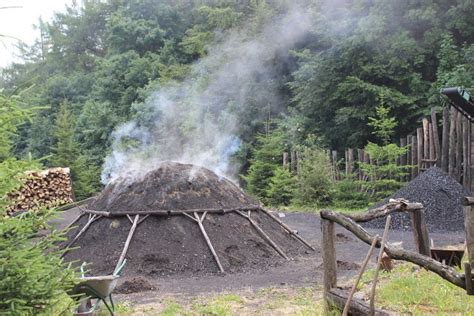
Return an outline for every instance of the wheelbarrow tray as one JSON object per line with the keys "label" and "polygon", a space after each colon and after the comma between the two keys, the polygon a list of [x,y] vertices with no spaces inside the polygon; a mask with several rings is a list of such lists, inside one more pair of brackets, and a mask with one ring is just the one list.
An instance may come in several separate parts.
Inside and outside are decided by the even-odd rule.
{"label": "wheelbarrow tray", "polygon": [[447,265],[452,266],[456,266],[461,267],[462,260],[465,250],[465,245],[460,245],[458,246],[454,246],[432,247],[431,250],[431,256],[436,260],[442,262],[444,261]]}
{"label": "wheelbarrow tray", "polygon": [[98,296],[104,298],[110,295],[114,289],[118,280],[119,276],[117,275],[108,275],[106,276],[102,276],[84,277],[80,279],[80,283],[75,286],[73,290],[74,293],[83,293],[90,296]]}

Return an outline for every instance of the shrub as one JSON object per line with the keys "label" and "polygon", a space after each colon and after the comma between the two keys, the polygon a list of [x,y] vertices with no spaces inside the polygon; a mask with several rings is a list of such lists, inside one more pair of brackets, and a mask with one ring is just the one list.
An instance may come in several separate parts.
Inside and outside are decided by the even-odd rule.
{"label": "shrub", "polygon": [[269,187],[266,194],[269,204],[275,206],[282,205],[286,206],[290,204],[294,196],[295,192],[297,188],[297,180],[291,173],[288,169],[279,167],[275,170],[273,176],[271,177]]}

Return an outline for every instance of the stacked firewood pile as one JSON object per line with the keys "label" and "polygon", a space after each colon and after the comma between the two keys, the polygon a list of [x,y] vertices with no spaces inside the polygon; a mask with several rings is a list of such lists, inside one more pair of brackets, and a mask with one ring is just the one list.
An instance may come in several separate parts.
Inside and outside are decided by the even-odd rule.
{"label": "stacked firewood pile", "polygon": [[46,207],[53,207],[73,202],[73,194],[72,185],[69,168],[53,168],[38,172],[29,172],[28,177],[24,185],[14,192],[9,193],[8,197],[12,202],[8,210],[9,214],[19,211],[25,211],[45,206]]}

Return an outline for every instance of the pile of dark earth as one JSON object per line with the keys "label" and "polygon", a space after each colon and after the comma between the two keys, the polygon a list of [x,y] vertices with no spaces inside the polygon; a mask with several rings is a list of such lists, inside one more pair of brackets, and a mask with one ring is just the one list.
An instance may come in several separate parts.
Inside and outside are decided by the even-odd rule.
{"label": "pile of dark earth", "polygon": [[[179,210],[221,208],[247,208],[257,206],[255,202],[230,181],[206,169],[190,165],[168,162],[163,164],[140,181],[130,183],[130,181],[111,183],[87,208],[94,210],[122,214],[132,211],[137,212],[152,210]],[[197,223],[184,215],[162,216],[152,216],[147,218],[137,226],[126,255],[127,263],[123,272],[123,276],[165,277],[179,274],[181,276],[197,276],[219,273],[219,269],[209,249]],[[203,225],[226,273],[244,272],[253,269],[265,270],[286,262],[256,230],[247,219],[234,212],[224,214],[218,213],[207,213]],[[80,247],[67,253],[66,261],[89,262],[90,275],[99,275],[112,273],[121,253],[131,227],[129,219],[125,216],[118,217],[103,217],[95,221],[77,241],[74,245]],[[273,219],[261,210],[251,211],[251,217],[276,244],[291,258],[306,254],[309,249],[289,234]],[[68,232],[68,239],[73,238],[89,220],[84,214],[75,228]]]}
{"label": "pile of dark earth", "polygon": [[[375,207],[385,204],[390,199],[402,198],[412,202],[418,202],[423,204],[425,211],[425,215],[426,221],[429,231],[462,231],[464,227],[463,200],[465,196],[469,196],[471,192],[438,167],[431,167],[411,181],[405,186],[388,198],[374,206]],[[401,230],[412,230],[410,216],[405,213],[396,213],[392,215],[392,221],[391,228]],[[364,227],[377,228],[383,228],[385,224],[385,217],[363,224]]]}

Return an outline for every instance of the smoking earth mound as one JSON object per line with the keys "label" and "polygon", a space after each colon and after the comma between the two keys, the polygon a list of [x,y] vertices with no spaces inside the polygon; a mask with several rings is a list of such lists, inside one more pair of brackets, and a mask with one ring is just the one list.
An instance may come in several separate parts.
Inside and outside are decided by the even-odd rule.
{"label": "smoking earth mound", "polygon": [[[432,167],[414,179],[405,186],[377,206],[384,204],[391,198],[395,199],[400,198],[406,199],[412,202],[418,202],[423,204],[425,210],[425,214],[427,225],[430,231],[462,231],[464,226],[463,202],[463,198],[470,195],[470,191],[465,188],[453,178],[437,167]],[[397,213],[392,215],[392,222],[391,227],[394,229],[407,230],[411,229],[411,221],[408,214]],[[367,227],[383,228],[385,224],[385,218],[380,218],[363,225]]]}
{"label": "smoking earth mound", "polygon": [[[269,215],[258,209],[258,205],[229,180],[219,177],[211,171],[191,165],[166,162],[138,182],[116,181],[107,186],[104,190],[88,208],[92,210],[110,212],[111,217],[103,217],[95,221],[77,241],[74,245],[81,248],[67,252],[66,261],[90,262],[91,275],[112,273],[123,249],[131,227],[129,219],[124,215],[128,212],[138,213],[157,210],[236,209],[252,208],[251,218],[289,258],[304,254],[309,249],[293,237]],[[219,272],[217,264],[209,248],[197,222],[184,215],[168,215],[163,216],[151,215],[137,226],[126,255],[127,263],[123,275],[130,277],[136,276],[157,277],[179,274],[184,277]],[[251,269],[266,269],[286,261],[270,244],[266,238],[245,218],[234,211],[225,213],[207,213],[202,224],[226,273],[242,272]],[[77,227],[69,232],[69,240],[72,240],[88,221],[88,216],[84,215],[77,223]]]}

